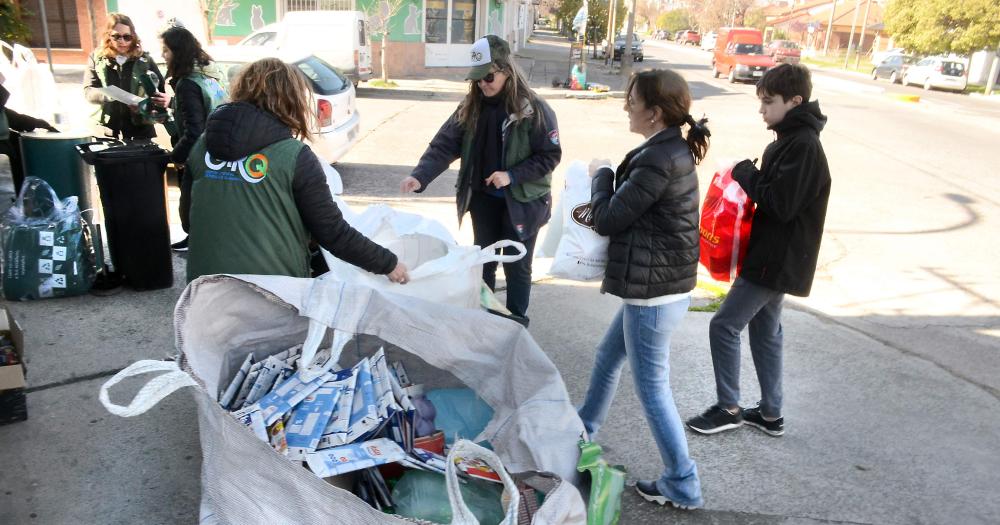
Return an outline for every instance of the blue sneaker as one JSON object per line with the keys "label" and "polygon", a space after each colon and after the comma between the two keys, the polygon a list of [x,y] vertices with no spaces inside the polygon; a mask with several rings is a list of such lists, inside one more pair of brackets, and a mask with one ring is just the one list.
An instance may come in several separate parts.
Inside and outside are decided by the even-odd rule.
{"label": "blue sneaker", "polygon": [[661,494],[654,481],[637,481],[635,488],[641,497],[646,500],[662,506],[668,503],[677,509],[686,510],[691,510],[699,508],[704,504],[700,503],[691,505],[683,504],[674,501]]}

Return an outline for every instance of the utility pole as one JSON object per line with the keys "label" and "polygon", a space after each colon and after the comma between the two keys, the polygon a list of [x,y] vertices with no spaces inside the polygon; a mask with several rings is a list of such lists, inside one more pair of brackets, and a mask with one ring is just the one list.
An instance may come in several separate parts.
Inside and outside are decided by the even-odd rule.
{"label": "utility pole", "polygon": [[859,68],[861,53],[862,50],[866,32],[869,13],[871,5],[871,0],[867,0],[865,13],[864,16],[864,20],[861,27],[861,35],[859,39],[858,50],[857,48],[856,54],[855,69]]}
{"label": "utility pole", "polygon": [[835,15],[836,6],[837,0],[832,0],[831,3],[830,16],[828,24],[826,29],[826,33],[824,49],[824,56],[828,55],[828,51],[832,34],[832,28]]}
{"label": "utility pole", "polygon": [[1000,47],[999,45],[991,62],[993,64],[990,68],[989,75],[985,89],[985,95],[990,96],[994,90],[998,73],[1000,73]]}
{"label": "utility pole", "polygon": [[854,17],[853,17],[850,35],[848,42],[848,47],[845,55],[845,59],[843,69],[847,69],[849,61],[849,57],[852,45],[853,45],[853,39],[857,22],[858,15],[858,11],[860,7],[860,0],[857,0],[854,12]]}
{"label": "utility pole", "polygon": [[632,63],[632,56],[631,47],[634,36],[633,34],[634,28],[634,22],[636,6],[636,0],[632,0],[627,23],[627,31],[624,48],[622,52],[622,71],[624,79],[623,87],[627,83],[631,73]]}
{"label": "utility pole", "polygon": [[613,62],[614,42],[616,22],[617,0],[609,0],[609,10],[607,36],[606,57],[606,64],[610,64],[613,69]]}

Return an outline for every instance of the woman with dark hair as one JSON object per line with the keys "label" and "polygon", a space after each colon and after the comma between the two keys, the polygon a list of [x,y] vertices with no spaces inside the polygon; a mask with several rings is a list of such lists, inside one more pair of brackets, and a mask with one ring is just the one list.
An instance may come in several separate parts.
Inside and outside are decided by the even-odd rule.
{"label": "woman with dark hair", "polygon": [[143,97],[153,96],[146,92],[140,79],[150,73],[154,75],[157,91],[163,92],[163,78],[149,54],[142,49],[141,42],[129,17],[119,13],[110,13],[103,35],[103,43],[90,57],[83,81],[85,97],[89,103],[101,105],[94,115],[97,124],[108,129],[107,135],[127,140],[155,138],[154,121],[140,115],[136,106],[130,106],[114,100],[100,92],[97,88],[115,86],[127,92]]}
{"label": "woman with dark hair", "polygon": [[[174,122],[173,130],[169,128],[172,146],[171,159],[177,169],[180,192],[179,205],[183,231],[188,232],[190,227],[186,220],[190,206],[190,178],[185,175],[185,163],[194,143],[203,132],[208,115],[219,105],[223,103],[227,95],[222,85],[223,75],[212,66],[212,59],[202,48],[195,36],[185,28],[176,25],[161,33],[162,55],[166,61],[168,82],[174,93],[173,99],[162,93],[154,95],[154,102],[172,110]],[[187,251],[188,243],[186,238],[172,245],[175,251]]]}
{"label": "woman with dark hair", "polygon": [[[686,437],[669,385],[669,351],[671,335],[686,313],[695,284],[699,254],[699,197],[696,164],[703,160],[708,147],[707,119],[696,121],[689,115],[691,98],[687,83],[678,73],[668,70],[652,70],[635,73],[629,81],[625,106],[631,132],[642,135],[645,141],[628,153],[615,171],[608,160],[594,160],[590,166],[593,175],[591,208],[596,232],[610,238],[606,271],[601,290],[624,300],[599,346],[587,394],[579,414],[592,439],[606,420],[625,360],[629,360],[639,398],[658,447],[664,469],[658,480],[639,481],[635,487],[643,498],[663,505],[668,502],[680,508],[702,507],[703,503],[696,465],[689,456]],[[685,139],[680,128],[689,126]]]}
{"label": "woman with dark hair", "polygon": [[[487,246],[504,239],[521,241],[527,249],[527,255],[517,262],[503,264],[507,287],[506,308],[526,325],[531,282],[532,253],[538,231],[551,217],[551,173],[561,159],[561,153],[556,118],[550,107],[529,88],[525,77],[511,57],[508,43],[495,35],[489,35],[473,43],[471,53],[474,66],[466,77],[470,82],[468,93],[455,112],[438,131],[412,173],[401,182],[401,192],[421,192],[455,160],[461,158],[456,197],[459,223],[467,211],[471,213],[475,245]],[[484,264],[483,279],[491,289],[495,288],[497,262]],[[509,247],[504,254],[515,253]]]}
{"label": "woman with dark hair", "polygon": [[187,277],[190,281],[202,275],[228,273],[310,277],[308,244],[311,238],[335,256],[375,274],[384,274],[393,282],[404,283],[408,281],[407,269],[392,252],[370,240],[349,225],[334,202],[321,164],[316,155],[300,139],[309,139],[316,127],[315,105],[305,75],[276,58],[265,58],[246,66],[235,79],[231,91],[231,103],[221,105],[208,116],[205,132],[195,143],[186,163],[192,183],[190,249],[187,264]]}

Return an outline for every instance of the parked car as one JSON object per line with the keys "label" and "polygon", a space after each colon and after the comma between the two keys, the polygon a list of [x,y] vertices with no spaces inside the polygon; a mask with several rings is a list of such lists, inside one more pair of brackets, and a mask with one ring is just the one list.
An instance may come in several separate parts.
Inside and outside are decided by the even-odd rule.
{"label": "parked car", "polygon": [[686,32],[688,30],[680,30],[675,32],[672,38],[675,42],[679,41],[682,34]]}
{"label": "parked car", "polygon": [[717,33],[713,31],[705,34],[701,39],[700,46],[702,50],[709,51],[713,50],[716,44],[717,38]]}
{"label": "parked car", "polygon": [[220,46],[209,51],[211,55],[233,56],[238,59],[244,59],[256,54],[260,56],[277,53],[292,52],[311,53],[335,67],[357,86],[359,82],[369,80],[372,74],[371,49],[365,15],[359,11],[293,11],[287,13],[280,22],[267,25],[249,35],[233,46]]}
{"label": "parked car", "polygon": [[766,47],[765,52],[777,63],[783,63],[798,64],[801,58],[801,51],[800,47],[797,43],[787,40],[774,40]]}
{"label": "parked car", "polygon": [[873,65],[877,65],[881,63],[886,57],[893,55],[906,55],[905,50],[901,48],[894,48],[883,51],[877,51],[872,53],[871,61]]}
{"label": "parked car", "polygon": [[760,30],[752,28],[721,28],[718,32],[717,40],[712,62],[713,70],[713,75],[716,79],[722,74],[727,74],[729,82],[733,83],[739,80],[751,80],[755,82],[763,75],[765,71],[775,65],[774,60],[764,52],[762,34]]}
{"label": "parked car", "polygon": [[910,66],[917,62],[916,58],[906,55],[899,54],[886,57],[872,69],[872,79],[875,80],[882,78],[888,78],[890,82],[894,84],[899,83],[905,73]]}
{"label": "parked car", "polygon": [[[328,162],[336,162],[360,140],[360,115],[357,110],[355,88],[349,79],[336,68],[314,55],[308,54],[279,54],[273,55],[294,66],[304,75],[313,92],[319,128],[313,139],[308,143],[318,156]],[[216,64],[227,74],[230,84],[243,66],[261,57],[257,57],[251,60],[217,60]]]}
{"label": "parked car", "polygon": [[[644,61],[643,42],[634,34],[631,48],[633,61],[639,62]],[[619,35],[615,38],[613,56],[613,60],[621,60],[625,47],[626,35]],[[607,47],[607,42],[605,39],[602,43],[602,53],[606,55],[604,51]]]}
{"label": "parked car", "polygon": [[928,57],[907,68],[902,78],[902,83],[906,85],[915,84],[922,85],[925,90],[935,88],[963,92],[967,86],[967,69],[965,63],[956,59],[941,57]]}
{"label": "parked car", "polygon": [[701,35],[697,31],[691,30],[684,30],[677,39],[677,43],[682,44],[690,44],[696,46],[700,44],[701,40]]}
{"label": "parked car", "polygon": [[659,40],[663,40],[668,39],[670,38],[670,34],[668,31],[661,29],[662,30],[658,30],[653,33],[652,38]]}

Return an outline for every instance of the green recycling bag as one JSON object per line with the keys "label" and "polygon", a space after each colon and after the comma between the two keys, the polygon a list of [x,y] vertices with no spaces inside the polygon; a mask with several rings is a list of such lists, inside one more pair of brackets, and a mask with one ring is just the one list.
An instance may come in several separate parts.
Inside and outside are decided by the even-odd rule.
{"label": "green recycling bag", "polygon": [[0,281],[3,297],[9,300],[26,300],[77,295],[88,293],[96,275],[96,259],[88,226],[81,216],[75,195],[61,201],[45,180],[29,176],[24,183],[15,205],[7,211],[0,223]]}

